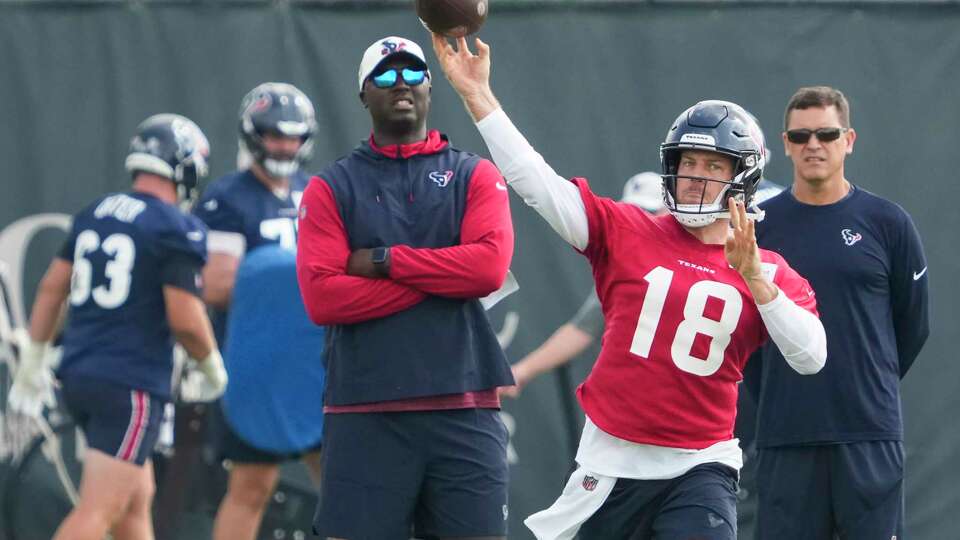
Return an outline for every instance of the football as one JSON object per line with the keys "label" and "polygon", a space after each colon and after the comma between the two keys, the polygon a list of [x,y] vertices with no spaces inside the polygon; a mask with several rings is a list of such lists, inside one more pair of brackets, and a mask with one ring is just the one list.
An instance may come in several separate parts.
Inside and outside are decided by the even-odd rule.
{"label": "football", "polygon": [[418,16],[425,27],[432,32],[451,38],[457,38],[476,33],[486,20],[488,11],[488,0],[416,0],[415,7]]}

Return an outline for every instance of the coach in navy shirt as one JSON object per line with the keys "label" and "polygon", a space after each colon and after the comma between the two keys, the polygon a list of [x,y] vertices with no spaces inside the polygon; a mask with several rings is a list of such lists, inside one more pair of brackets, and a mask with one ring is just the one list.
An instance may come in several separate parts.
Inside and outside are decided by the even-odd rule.
{"label": "coach in navy shirt", "polygon": [[760,246],[781,253],[813,285],[827,335],[828,360],[821,374],[806,378],[787,369],[774,345],[762,349],[761,373],[748,373],[748,387],[759,389],[758,446],[758,518],[756,538],[786,540],[794,538],[831,540],[836,534],[845,539],[903,538],[903,470],[904,460],[900,384],[928,337],[928,272],[920,238],[910,217],[901,207],[849,182],[844,175],[844,158],[853,151],[856,133],[850,126],[848,101],[840,91],[825,86],[798,89],[786,107],[784,145],[794,165],[794,186],[762,205],[767,218],[756,227]]}

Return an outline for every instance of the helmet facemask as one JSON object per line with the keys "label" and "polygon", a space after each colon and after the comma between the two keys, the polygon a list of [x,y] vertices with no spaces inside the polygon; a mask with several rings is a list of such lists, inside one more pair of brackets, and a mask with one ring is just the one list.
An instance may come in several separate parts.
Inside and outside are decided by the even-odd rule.
{"label": "helmet facemask", "polygon": [[[678,145],[670,147],[664,145],[662,158],[666,174],[663,175],[664,189],[664,203],[669,212],[684,226],[695,228],[707,226],[719,219],[730,219],[726,200],[731,197],[745,205],[748,218],[761,220],[764,213],[755,207],[751,207],[756,188],[762,174],[762,157],[757,154],[746,154],[729,151],[722,148],[687,145]],[[677,174],[682,150],[704,150],[718,153],[731,158],[734,164],[734,175],[732,179],[726,180]],[[702,182],[701,200],[696,203],[680,203],[677,191],[678,179],[682,178]],[[710,183],[717,183],[725,185],[713,200],[707,200],[703,198]]]}
{"label": "helmet facemask", "polygon": [[307,161],[313,152],[313,142],[312,138],[301,137],[301,144],[297,152],[292,155],[271,155],[267,150],[262,136],[258,131],[251,137],[242,137],[241,142],[242,149],[247,152],[255,162],[274,178],[288,178],[297,172],[303,163]]}
{"label": "helmet facemask", "polygon": [[174,170],[174,178],[177,188],[178,198],[182,207],[189,208],[197,198],[199,194],[199,180],[207,175],[207,165],[205,157],[202,153],[194,153],[188,158],[181,162]]}

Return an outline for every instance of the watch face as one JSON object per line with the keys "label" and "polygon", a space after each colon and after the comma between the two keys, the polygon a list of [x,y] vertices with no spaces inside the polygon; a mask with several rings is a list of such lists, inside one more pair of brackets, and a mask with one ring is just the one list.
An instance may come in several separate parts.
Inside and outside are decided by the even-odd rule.
{"label": "watch face", "polygon": [[372,251],[372,255],[371,259],[374,264],[381,264],[385,262],[386,258],[386,254],[387,252],[385,248],[376,248]]}

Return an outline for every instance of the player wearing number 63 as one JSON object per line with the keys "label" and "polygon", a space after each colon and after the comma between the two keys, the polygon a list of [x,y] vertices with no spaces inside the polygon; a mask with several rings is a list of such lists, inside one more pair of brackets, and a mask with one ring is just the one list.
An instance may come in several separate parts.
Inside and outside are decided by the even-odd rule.
{"label": "player wearing number 63", "polygon": [[578,466],[556,503],[524,521],[539,539],[686,539],[731,540],[736,538],[736,483],[743,456],[733,433],[739,380],[749,355],[769,338],[777,345],[789,365],[800,374],[814,374],[824,367],[827,343],[810,286],[779,255],[757,248],[752,220],[760,214],[750,206],[764,163],[758,126],[744,109],[727,101],[703,101],[687,109],[672,123],[660,148],[667,215],[652,218],[639,208],[594,195],[585,178],[564,179],[551,168],[510,121],[489,87],[490,48],[478,39],[476,56],[461,38],[456,49],[436,35],[433,43],[445,74],[462,99],[509,185],[591,264],[606,324],[601,352],[593,370],[576,392],[587,417],[577,455]]}
{"label": "player wearing number 63", "polygon": [[69,301],[69,318],[63,333],[63,354],[58,373],[66,406],[85,434],[89,449],[84,458],[79,502],[58,529],[55,539],[101,539],[111,530],[114,539],[152,538],[151,503],[154,487],[150,456],[158,437],[165,404],[171,400],[172,336],[181,343],[191,358],[201,359],[198,366],[203,377],[196,390],[210,400],[223,393],[227,378],[200,295],[200,273],[206,257],[206,229],[200,221],[179,211],[177,202],[189,197],[206,171],[207,139],[193,122],[179,115],[163,114],[150,117],[141,124],[131,142],[125,168],[133,175],[132,191],[103,195],[75,216],[67,241],[48,269],[40,285],[32,308],[29,335],[21,347],[21,362],[9,397],[11,408],[35,416],[52,403],[52,377],[45,352],[55,334],[64,302]]}

